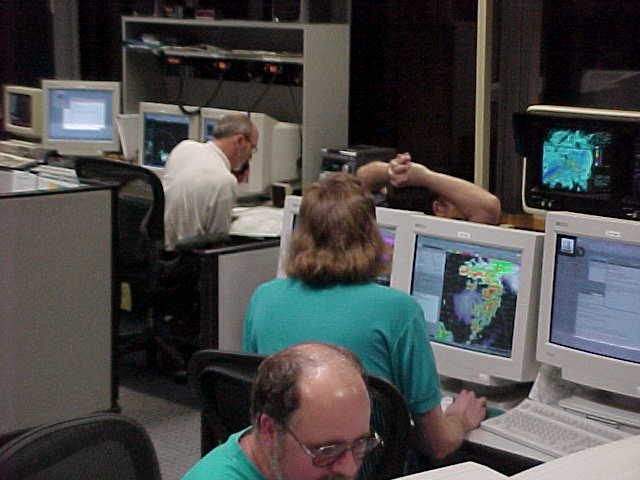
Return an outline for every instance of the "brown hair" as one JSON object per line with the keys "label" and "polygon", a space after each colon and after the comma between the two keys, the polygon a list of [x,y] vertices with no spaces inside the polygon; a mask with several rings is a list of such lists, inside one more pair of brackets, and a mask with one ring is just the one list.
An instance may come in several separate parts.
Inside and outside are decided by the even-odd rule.
{"label": "brown hair", "polygon": [[251,418],[254,425],[258,427],[258,419],[261,414],[269,415],[278,425],[285,425],[293,413],[299,408],[300,394],[298,386],[299,380],[306,371],[332,363],[341,368],[345,366],[354,370],[360,375],[366,386],[366,378],[362,365],[357,357],[349,350],[343,347],[323,342],[308,342],[298,344],[269,356],[259,366],[257,375],[252,386],[251,399]]}
{"label": "brown hair", "polygon": [[355,283],[369,281],[380,275],[387,273],[388,265],[383,259],[386,249],[375,219],[375,206],[372,197],[363,187],[359,179],[352,175],[344,173],[333,173],[325,176],[318,182],[314,183],[304,195],[300,206],[299,225],[293,235],[289,258],[286,269],[287,275],[298,278],[307,283],[314,285],[323,285],[335,283]]}

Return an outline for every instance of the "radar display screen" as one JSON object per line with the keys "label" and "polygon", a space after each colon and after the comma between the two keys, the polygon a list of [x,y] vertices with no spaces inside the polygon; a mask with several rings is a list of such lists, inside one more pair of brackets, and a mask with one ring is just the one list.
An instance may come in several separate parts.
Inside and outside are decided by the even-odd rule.
{"label": "radar display screen", "polygon": [[521,251],[477,245],[457,241],[418,235],[416,242],[411,293],[423,309],[430,339],[436,342],[499,356],[511,357],[521,261]]}

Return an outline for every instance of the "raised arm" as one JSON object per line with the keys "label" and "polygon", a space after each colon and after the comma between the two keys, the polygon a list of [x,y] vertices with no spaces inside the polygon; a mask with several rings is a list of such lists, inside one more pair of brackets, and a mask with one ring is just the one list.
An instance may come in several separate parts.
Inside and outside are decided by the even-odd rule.
{"label": "raised arm", "polygon": [[419,443],[417,447],[426,455],[440,460],[452,453],[460,446],[468,432],[478,427],[480,423],[485,417],[486,398],[477,398],[474,392],[463,390],[444,413],[439,405],[427,412],[414,416],[414,420],[419,433]]}
{"label": "raised arm", "polygon": [[[409,153],[402,153],[389,162],[385,173],[388,177],[391,184],[397,187],[410,186],[426,187],[442,198],[452,203],[464,218],[474,222],[493,224],[498,223],[501,215],[501,207],[499,199],[491,193],[476,185],[463,179],[436,172],[421,164],[412,162]],[[378,177],[382,178],[383,174],[378,172]]]}
{"label": "raised arm", "polygon": [[378,192],[389,183],[390,179],[389,174],[389,164],[381,161],[372,161],[362,166],[356,171],[356,175],[362,182],[365,188],[372,192]]}

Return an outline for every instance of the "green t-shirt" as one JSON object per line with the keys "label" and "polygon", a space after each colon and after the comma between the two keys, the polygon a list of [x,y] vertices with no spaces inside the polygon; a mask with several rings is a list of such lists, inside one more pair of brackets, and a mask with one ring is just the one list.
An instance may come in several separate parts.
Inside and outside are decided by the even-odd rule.
{"label": "green t-shirt", "polygon": [[231,435],[225,443],[217,447],[210,452],[196,463],[182,478],[182,480],[267,480],[252,463],[241,448],[239,442],[240,437],[252,428],[251,427]]}
{"label": "green t-shirt", "polygon": [[273,280],[258,287],[253,295],[245,316],[243,340],[243,351],[268,355],[297,343],[307,341],[323,341],[343,346],[351,350],[359,357],[367,372],[383,377],[395,385],[406,398],[411,412],[420,414],[430,410],[440,403],[441,397],[434,357],[427,335],[423,311],[419,305],[410,295],[391,288],[371,283],[314,288],[296,279],[285,278]]}

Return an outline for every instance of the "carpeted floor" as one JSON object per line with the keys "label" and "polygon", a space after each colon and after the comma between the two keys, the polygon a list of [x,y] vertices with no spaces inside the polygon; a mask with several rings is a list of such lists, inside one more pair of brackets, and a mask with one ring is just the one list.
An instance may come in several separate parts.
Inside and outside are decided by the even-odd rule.
{"label": "carpeted floor", "polygon": [[153,442],[159,461],[163,480],[179,480],[200,457],[200,417],[197,400],[187,384],[177,384],[169,377],[160,375],[146,368],[126,363],[120,369],[119,403],[123,414],[137,420],[144,426]]}

